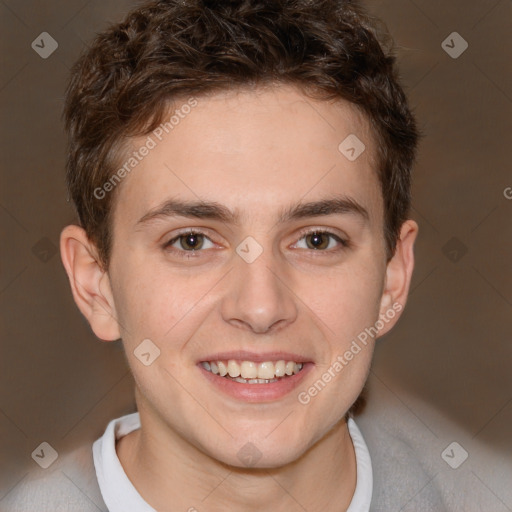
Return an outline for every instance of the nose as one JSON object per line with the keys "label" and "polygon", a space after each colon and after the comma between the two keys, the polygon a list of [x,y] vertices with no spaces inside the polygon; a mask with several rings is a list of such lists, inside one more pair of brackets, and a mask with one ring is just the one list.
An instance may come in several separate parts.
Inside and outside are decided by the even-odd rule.
{"label": "nose", "polygon": [[241,258],[237,258],[234,271],[230,273],[222,305],[222,315],[225,321],[239,328],[247,329],[255,333],[266,333],[271,330],[279,330],[289,324],[294,322],[297,316],[297,305],[296,298],[291,288],[290,280],[283,268],[278,266],[272,259],[271,250],[263,252],[254,262],[248,263]]}

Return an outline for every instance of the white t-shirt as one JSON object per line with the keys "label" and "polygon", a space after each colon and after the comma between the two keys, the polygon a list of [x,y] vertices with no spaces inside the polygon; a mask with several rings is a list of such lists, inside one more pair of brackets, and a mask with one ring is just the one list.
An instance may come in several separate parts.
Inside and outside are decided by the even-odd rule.
{"label": "white t-shirt", "polygon": [[[96,440],[93,445],[93,459],[99,486],[104,500],[109,512],[156,512],[140,495],[126,475],[117,455],[115,445],[116,440],[141,427],[139,413],[137,412],[112,420],[108,425],[103,436]],[[360,431],[353,419],[349,418],[347,424],[354,447],[357,467],[357,480],[355,492],[347,512],[369,512],[373,485],[373,476],[370,456],[366,444]]]}

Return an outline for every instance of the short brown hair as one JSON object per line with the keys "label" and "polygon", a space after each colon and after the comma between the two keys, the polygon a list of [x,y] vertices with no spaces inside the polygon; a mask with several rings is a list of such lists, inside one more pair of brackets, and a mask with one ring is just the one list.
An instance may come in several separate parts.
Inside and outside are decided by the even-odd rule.
{"label": "short brown hair", "polygon": [[99,34],[74,66],[67,92],[64,112],[69,141],[67,164],[67,187],[76,208],[80,224],[97,247],[100,261],[107,269],[111,248],[111,213],[115,192],[98,199],[95,193],[113,174],[125,143],[131,137],[148,134],[160,124],[170,105],[179,98],[209,94],[238,87],[283,84],[297,85],[306,94],[317,99],[344,99],[357,106],[370,120],[375,139],[377,168],[384,201],[384,232],[388,260],[394,253],[401,226],[408,216],[410,205],[411,172],[419,136],[415,121],[399,83],[393,53],[380,44],[376,22],[353,0],[228,0],[221,2],[206,0],[163,0],[144,4],[129,13],[124,21]]}

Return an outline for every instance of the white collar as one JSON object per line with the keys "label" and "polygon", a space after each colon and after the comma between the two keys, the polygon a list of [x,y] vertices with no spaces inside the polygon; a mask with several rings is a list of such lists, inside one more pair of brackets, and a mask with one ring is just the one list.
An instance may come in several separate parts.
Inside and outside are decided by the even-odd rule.
{"label": "white collar", "polygon": [[[156,512],[141,496],[128,478],[117,456],[115,445],[116,440],[141,427],[139,412],[135,412],[110,421],[102,437],[98,438],[93,445],[93,456],[97,479],[104,500],[110,512],[124,512],[128,510],[135,512]],[[373,478],[371,461],[367,446],[361,433],[354,420],[350,417],[347,424],[354,447],[357,467],[357,483],[353,497],[347,512],[369,512],[373,486]]]}

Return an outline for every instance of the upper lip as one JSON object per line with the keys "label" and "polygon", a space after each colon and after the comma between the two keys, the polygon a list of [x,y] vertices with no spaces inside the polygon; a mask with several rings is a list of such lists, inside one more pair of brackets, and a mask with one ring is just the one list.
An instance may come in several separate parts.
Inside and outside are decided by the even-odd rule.
{"label": "upper lip", "polygon": [[255,352],[243,350],[237,351],[230,351],[214,353],[201,358],[198,362],[220,361],[231,360],[250,361],[260,363],[262,362],[283,360],[288,361],[293,361],[297,363],[301,363],[312,362],[311,358],[299,354],[288,352],[276,351],[261,353],[263,352]]}

